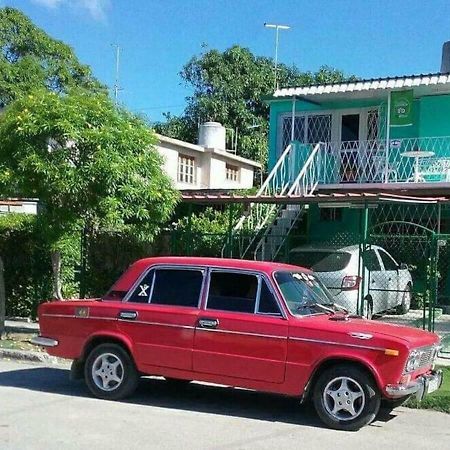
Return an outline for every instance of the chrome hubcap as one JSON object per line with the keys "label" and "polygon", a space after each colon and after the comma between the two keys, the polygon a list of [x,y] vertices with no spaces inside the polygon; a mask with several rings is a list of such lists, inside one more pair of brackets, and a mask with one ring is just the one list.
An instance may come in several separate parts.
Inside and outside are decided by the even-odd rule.
{"label": "chrome hubcap", "polygon": [[365,404],[365,397],[364,392],[360,384],[351,378],[345,377],[337,377],[330,381],[326,386],[323,393],[323,400],[325,408],[329,415],[338,420],[345,421],[352,420],[358,417],[363,411]]}
{"label": "chrome hubcap", "polygon": [[106,353],[98,356],[95,360],[92,366],[92,377],[96,386],[102,390],[110,392],[118,388],[122,383],[124,376],[124,369],[121,360],[115,355],[111,353]]}

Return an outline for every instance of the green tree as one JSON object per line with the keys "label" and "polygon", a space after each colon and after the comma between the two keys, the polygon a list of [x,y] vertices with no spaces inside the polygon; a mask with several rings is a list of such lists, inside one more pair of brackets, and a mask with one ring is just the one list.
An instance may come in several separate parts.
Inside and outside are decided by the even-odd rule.
{"label": "green tree", "polygon": [[[195,142],[198,124],[208,120],[220,121],[225,127],[238,130],[238,153],[243,156],[265,162],[267,157],[268,107],[262,99],[273,93],[274,79],[273,59],[255,56],[250,50],[236,45],[224,51],[210,50],[198,56],[194,56],[183,68],[180,74],[186,85],[194,91],[187,99],[187,106],[182,117],[167,116],[167,121],[156,125],[157,131],[171,137]],[[278,81],[280,86],[299,86],[316,83],[337,82],[346,79],[342,72],[325,66],[315,73],[301,72],[294,66],[290,67],[283,64],[278,64]]]}
{"label": "green tree", "polygon": [[155,235],[161,223],[169,219],[178,196],[161,167],[162,161],[153,146],[155,139],[154,132],[140,119],[121,109],[116,108],[105,94],[89,94],[84,90],[76,89],[63,96],[41,89],[18,99],[6,108],[0,124],[0,191],[7,195],[16,195],[27,198],[38,198],[43,206],[39,216],[51,249],[54,274],[54,296],[61,299],[61,254],[73,244],[72,237],[85,228],[90,234],[100,229],[111,229],[128,232],[147,240]]}
{"label": "green tree", "polygon": [[6,7],[0,9],[0,107],[2,107],[21,95],[26,94],[37,88],[45,88],[55,92],[65,92],[72,87],[80,87],[92,91],[104,90],[104,88],[92,75],[89,67],[80,63],[71,48],[62,42],[52,38],[39,28],[35,26],[29,18],[17,9]]}

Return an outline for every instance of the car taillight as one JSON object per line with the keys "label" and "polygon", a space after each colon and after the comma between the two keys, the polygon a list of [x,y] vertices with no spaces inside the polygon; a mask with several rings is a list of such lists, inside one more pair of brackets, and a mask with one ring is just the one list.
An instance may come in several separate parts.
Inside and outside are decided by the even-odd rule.
{"label": "car taillight", "polygon": [[357,276],[345,276],[342,281],[341,288],[343,290],[357,290],[359,287],[361,281],[361,277]]}

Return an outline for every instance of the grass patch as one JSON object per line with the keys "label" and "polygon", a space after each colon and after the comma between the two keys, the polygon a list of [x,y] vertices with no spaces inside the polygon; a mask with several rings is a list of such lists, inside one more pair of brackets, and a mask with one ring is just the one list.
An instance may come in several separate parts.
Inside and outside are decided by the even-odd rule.
{"label": "grass patch", "polygon": [[440,367],[443,372],[443,383],[440,389],[431,394],[427,395],[422,402],[418,402],[414,399],[411,399],[404,405],[411,408],[424,409],[430,409],[443,412],[450,414],[450,367]]}
{"label": "grass patch", "polygon": [[29,342],[33,335],[28,334],[12,333],[6,333],[3,339],[0,339],[0,349],[16,350],[33,351],[40,351],[39,347],[34,345]]}

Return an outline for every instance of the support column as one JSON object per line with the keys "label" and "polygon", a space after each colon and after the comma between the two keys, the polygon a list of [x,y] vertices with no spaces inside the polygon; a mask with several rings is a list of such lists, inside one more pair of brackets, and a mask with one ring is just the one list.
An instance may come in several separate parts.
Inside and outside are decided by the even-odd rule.
{"label": "support column", "polygon": [[[296,103],[296,99],[295,95],[292,99],[292,109],[291,114],[292,119],[291,126],[291,143],[294,139],[295,135],[295,115]],[[284,149],[283,150],[284,152]]]}
{"label": "support column", "polygon": [[361,279],[360,289],[359,290],[357,304],[357,312],[362,315],[363,309],[363,304],[365,288],[369,280],[366,281],[364,264],[363,260],[364,254],[367,248],[368,242],[369,215],[369,209],[366,201],[360,217],[360,240],[359,247],[358,270],[358,275]]}
{"label": "support column", "polygon": [[232,258],[233,256],[233,220],[234,204],[230,203],[229,206],[228,227],[228,250],[227,254],[229,258]]}
{"label": "support column", "polygon": [[388,183],[389,179],[389,161],[390,139],[390,116],[391,98],[391,94],[389,90],[388,95],[387,109],[386,122],[386,135],[385,168],[385,183]]}

